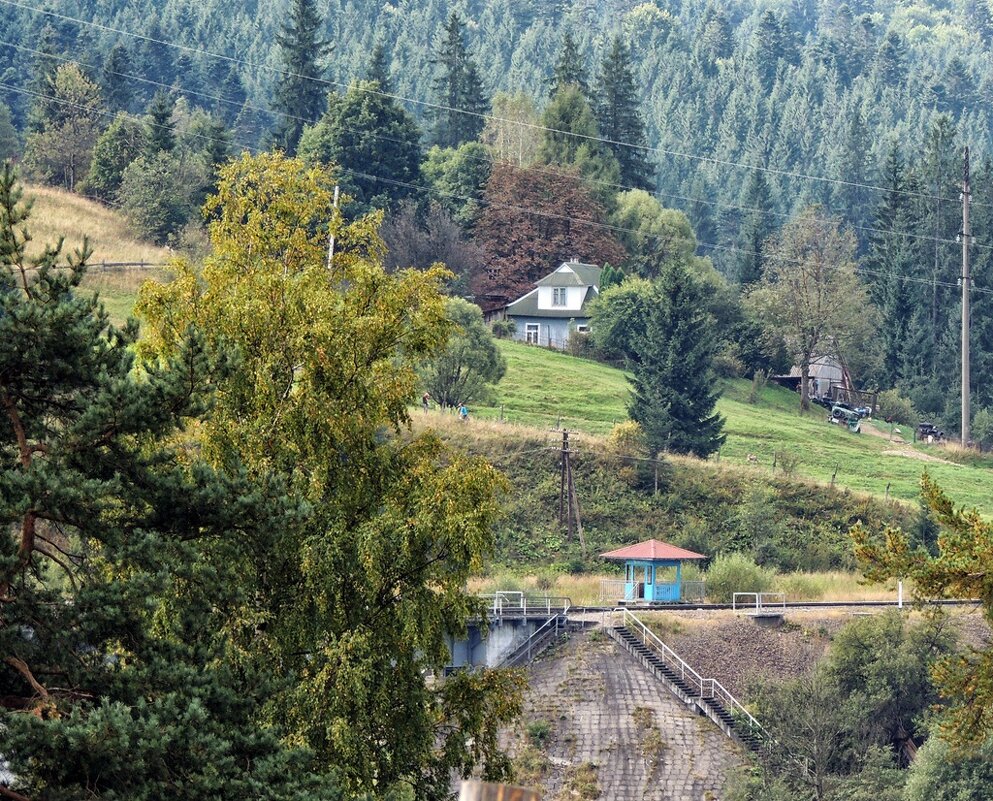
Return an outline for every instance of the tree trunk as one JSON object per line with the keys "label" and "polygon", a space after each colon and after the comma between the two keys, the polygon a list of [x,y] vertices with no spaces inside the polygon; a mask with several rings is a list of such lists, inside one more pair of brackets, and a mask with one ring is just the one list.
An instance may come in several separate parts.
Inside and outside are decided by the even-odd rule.
{"label": "tree trunk", "polygon": [[800,370],[801,374],[800,379],[800,402],[801,410],[805,411],[809,409],[809,387],[810,357],[805,355],[801,361]]}

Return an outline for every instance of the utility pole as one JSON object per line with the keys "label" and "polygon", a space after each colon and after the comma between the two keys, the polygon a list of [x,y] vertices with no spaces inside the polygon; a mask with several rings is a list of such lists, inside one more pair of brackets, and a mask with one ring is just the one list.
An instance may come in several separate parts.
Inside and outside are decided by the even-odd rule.
{"label": "utility pole", "polygon": [[971,421],[970,402],[970,299],[971,281],[969,251],[971,233],[970,229],[969,210],[971,197],[970,182],[969,148],[965,146],[962,198],[963,225],[962,230],[962,301],[961,360],[961,440],[963,446],[968,446],[970,439],[970,425]]}
{"label": "utility pole", "polygon": [[571,451],[569,447],[569,430],[562,430],[562,436],[560,486],[559,511],[559,519],[560,525],[565,525],[567,530],[567,539],[572,541],[574,528],[578,536],[584,558],[586,553],[586,544],[584,531],[582,525],[579,501],[575,486],[571,463]]}
{"label": "utility pole", "polygon": [[[566,484],[567,465],[568,453],[568,431],[563,429],[562,433],[563,437],[560,464],[561,471],[560,478],[559,518],[559,525],[565,524],[565,506]],[[570,536],[571,534],[571,516],[570,518]]]}
{"label": "utility pole", "polygon": [[332,262],[334,253],[335,243],[334,228],[332,227],[336,224],[338,216],[337,212],[339,205],[339,197],[340,189],[337,183],[334,188],[333,200],[333,204],[335,211],[334,217],[329,224],[329,241],[327,263],[327,268],[329,272],[332,267]]}

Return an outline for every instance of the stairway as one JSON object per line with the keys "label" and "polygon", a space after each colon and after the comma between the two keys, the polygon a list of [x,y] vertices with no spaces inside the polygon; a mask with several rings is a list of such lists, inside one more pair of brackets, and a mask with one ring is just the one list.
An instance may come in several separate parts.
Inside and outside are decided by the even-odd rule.
{"label": "stairway", "polygon": [[685,703],[708,717],[727,735],[753,751],[759,751],[767,745],[767,739],[764,732],[756,723],[733,715],[713,690],[717,682],[703,679],[684,662],[673,654],[668,659],[658,650],[649,646],[635,633],[625,625],[616,625],[607,628],[608,634],[647,668],[672,692]]}

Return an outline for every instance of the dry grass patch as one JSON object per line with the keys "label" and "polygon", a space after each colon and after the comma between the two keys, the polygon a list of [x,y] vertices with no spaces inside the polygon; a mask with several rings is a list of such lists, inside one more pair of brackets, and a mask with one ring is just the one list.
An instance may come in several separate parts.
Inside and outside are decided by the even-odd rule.
{"label": "dry grass patch", "polygon": [[93,253],[90,263],[111,262],[128,262],[167,263],[173,256],[172,251],[141,240],[134,236],[123,216],[118,212],[101,204],[78,195],[50,187],[27,185],[25,189],[25,198],[32,200],[34,205],[29,222],[29,229],[34,239],[28,250],[33,255],[40,253],[45,243],[58,241],[59,237],[64,237],[64,247],[69,251],[81,248],[84,237],[88,237]]}

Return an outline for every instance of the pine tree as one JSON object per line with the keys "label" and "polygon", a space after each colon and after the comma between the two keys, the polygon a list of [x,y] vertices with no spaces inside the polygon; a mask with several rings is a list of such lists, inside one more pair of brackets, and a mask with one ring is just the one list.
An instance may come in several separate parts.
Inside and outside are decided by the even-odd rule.
{"label": "pine tree", "polygon": [[19,137],[16,130],[13,125],[10,110],[6,105],[0,102],[0,162],[10,159],[17,153],[20,147]]}
{"label": "pine tree", "polygon": [[175,146],[175,135],[172,117],[175,106],[175,98],[169,93],[161,90],[155,94],[147,110],[148,116],[148,135],[146,152],[149,157],[153,157],[160,152],[171,152]]}
{"label": "pine tree", "polygon": [[580,53],[571,31],[567,29],[564,35],[558,58],[554,66],[552,75],[548,81],[549,97],[554,97],[561,89],[573,85],[579,88],[585,97],[590,98],[590,89],[585,60]]}
{"label": "pine tree", "polygon": [[630,53],[618,34],[613,39],[609,50],[603,60],[597,82],[595,110],[601,136],[608,140],[608,144],[619,164],[621,181],[628,188],[653,189],[652,170],[647,159],[645,127],[639,110],[640,104],[631,63]]}
{"label": "pine tree", "polygon": [[482,132],[489,106],[477,65],[465,45],[465,25],[457,13],[453,11],[446,22],[437,56],[430,61],[438,73],[433,85],[434,98],[437,108],[433,111],[434,127],[432,134],[433,143],[445,147],[457,147],[464,142],[476,140]]}
{"label": "pine tree", "polygon": [[280,52],[280,74],[275,87],[273,109],[279,117],[274,135],[276,143],[289,154],[295,153],[304,125],[316,122],[324,109],[327,91],[323,82],[324,68],[320,66],[321,60],[332,51],[333,44],[320,36],[323,22],[317,11],[315,0],[292,0],[289,15],[276,37]]}
{"label": "pine tree", "polygon": [[632,398],[628,415],[643,428],[650,451],[655,454],[665,451],[706,457],[720,448],[726,438],[722,431],[724,419],[714,411],[719,394],[713,370],[713,362],[717,347],[703,289],[683,265],[670,261],[660,277],[645,310],[645,329],[636,335],[632,344],[635,357],[632,366]]}
{"label": "pine tree", "polygon": [[4,622],[0,650],[5,771],[3,794],[9,798],[160,798],[182,796],[230,801],[249,797],[281,801],[337,798],[307,753],[281,744],[279,731],[259,723],[267,693],[282,677],[231,661],[230,621],[223,612],[240,594],[228,571],[211,569],[204,557],[226,553],[255,525],[282,525],[284,515],[269,515],[256,490],[238,477],[227,477],[204,466],[176,437],[183,420],[203,420],[213,369],[198,338],[184,338],[174,357],[135,371],[136,325],[113,329],[97,298],[80,288],[89,249],[65,258],[59,245],[45,248],[36,260],[25,255],[27,214],[9,166],[0,175],[0,448],[0,609]]}
{"label": "pine tree", "polygon": [[31,76],[26,88],[34,95],[27,121],[27,131],[30,133],[42,131],[50,117],[52,102],[46,99],[51,95],[57,69],[61,62],[58,57],[62,50],[56,30],[47,24],[42,30],[36,47],[38,51],[34,56]]}

